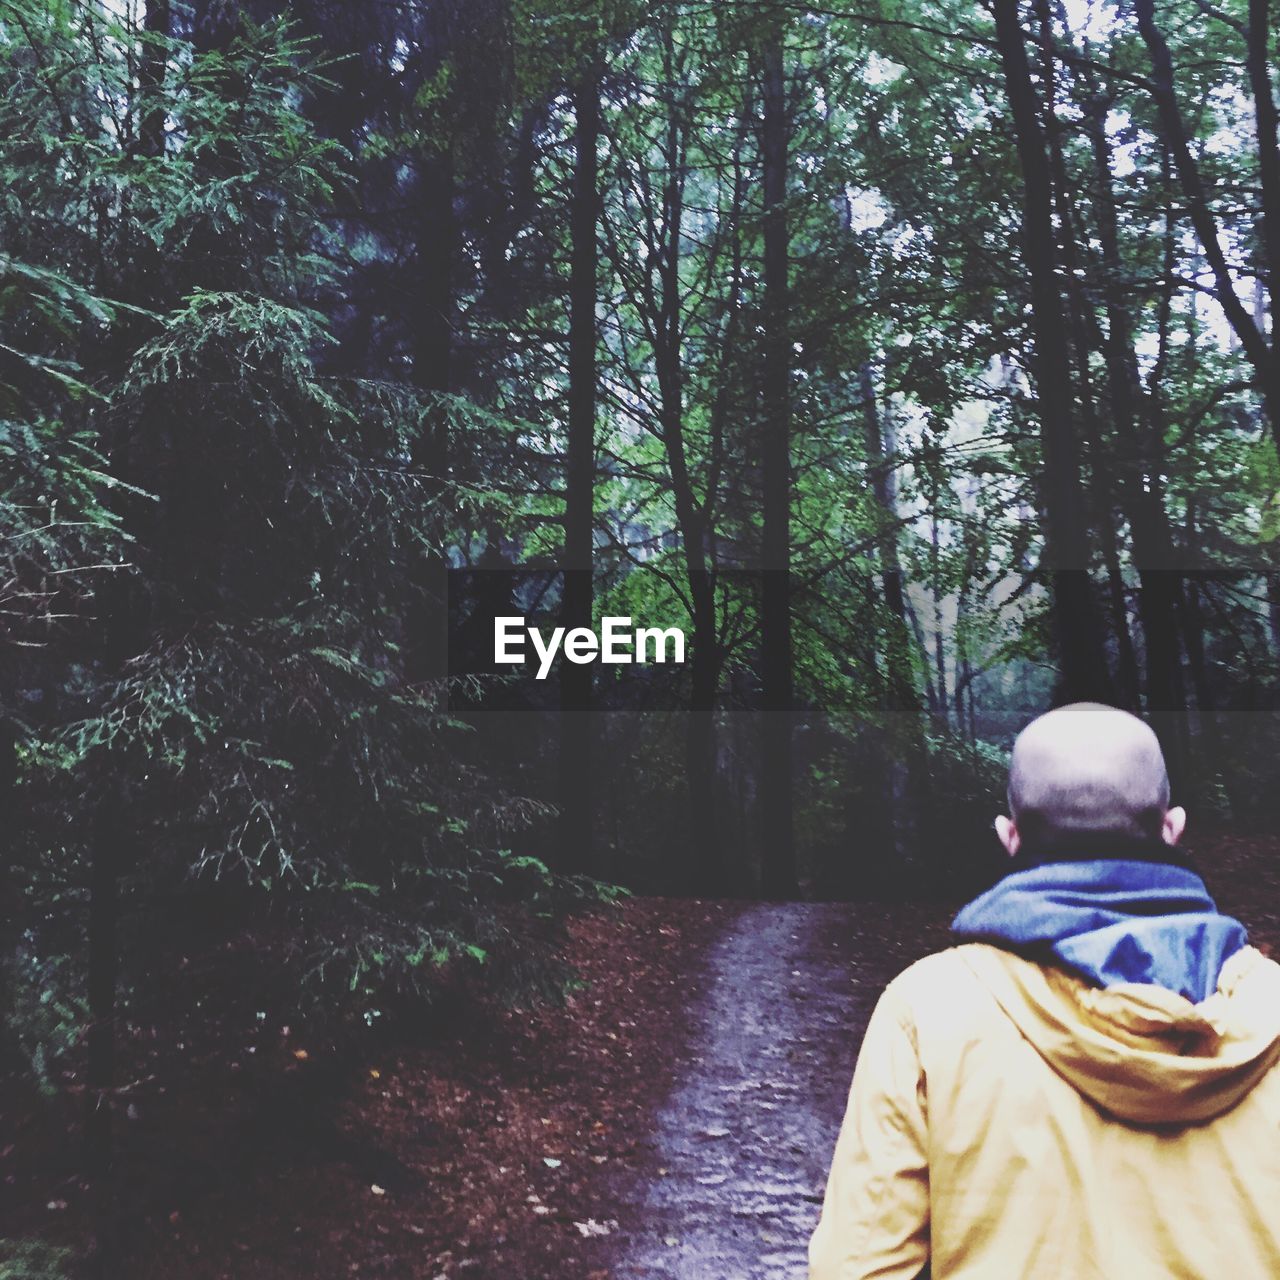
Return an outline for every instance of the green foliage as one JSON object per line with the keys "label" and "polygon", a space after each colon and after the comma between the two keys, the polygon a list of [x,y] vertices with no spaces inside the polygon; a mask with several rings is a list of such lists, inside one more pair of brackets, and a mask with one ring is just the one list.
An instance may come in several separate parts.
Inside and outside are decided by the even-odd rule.
{"label": "green foliage", "polygon": [[74,1258],[73,1251],[35,1239],[0,1239],[0,1280],[66,1280],[71,1275]]}
{"label": "green foliage", "polygon": [[52,1065],[78,1043],[87,1010],[81,994],[84,972],[70,956],[39,956],[29,941],[23,939],[0,968],[5,1003],[0,1011],[5,1047],[17,1051],[23,1068],[46,1098],[57,1093]]}
{"label": "green foliage", "polygon": [[[121,572],[126,537],[107,499],[122,486],[97,448],[97,436],[83,421],[85,412],[98,398],[68,346],[82,326],[108,324],[117,312],[84,287],[56,272],[8,259],[0,261],[0,449],[0,618],[4,618],[4,641],[8,646],[39,647],[52,643],[87,607],[95,580],[110,572]],[[0,685],[0,711],[14,711]]]}
{"label": "green foliage", "polygon": [[268,986],[286,1003],[303,990],[313,1009],[369,1022],[392,1002],[425,1001],[465,969],[506,990],[554,986],[556,923],[565,911],[601,895],[594,883],[561,879],[518,844],[547,808],[496,783],[449,708],[447,683],[406,678],[406,605],[422,594],[416,566],[440,545],[446,523],[495,509],[486,487],[426,471],[424,438],[518,431],[461,397],[427,396],[399,382],[327,371],[334,345],[320,304],[342,285],[341,268],[326,252],[326,217],[347,181],[347,152],[317,132],[300,106],[324,91],[326,65],[281,23],[241,26],[214,49],[135,30],[126,15],[16,1],[0,5],[0,216],[8,249],[0,290],[0,607],[15,619],[0,715],[19,716],[21,827],[11,834],[24,915],[9,946],[7,1035],[44,1085],[79,1032],[86,876],[96,809],[106,793],[121,795],[129,856],[120,881],[130,935],[125,978],[145,997],[146,966],[165,967],[177,946],[209,945],[269,920],[275,964]]}
{"label": "green foliage", "polygon": [[[94,583],[106,574],[126,571],[121,555],[127,539],[105,499],[115,485],[89,431],[68,430],[57,422],[39,418],[26,421],[0,421],[0,578],[0,611],[5,619],[5,646],[36,648],[52,643],[87,608]],[[0,708],[13,712],[9,699],[0,691]]]}

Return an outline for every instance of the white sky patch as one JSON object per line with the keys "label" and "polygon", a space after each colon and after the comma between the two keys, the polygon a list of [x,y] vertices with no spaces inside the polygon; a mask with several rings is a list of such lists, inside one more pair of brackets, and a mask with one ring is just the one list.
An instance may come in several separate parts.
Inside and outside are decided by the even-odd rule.
{"label": "white sky patch", "polygon": [[873,190],[849,187],[845,191],[849,206],[851,228],[856,232],[866,231],[882,226],[890,217],[890,209],[879,193]]}
{"label": "white sky patch", "polygon": [[920,226],[907,222],[901,222],[887,234],[887,242],[894,259],[900,261],[910,254],[928,252],[926,246],[932,243],[934,238],[932,228],[928,226]]}
{"label": "white sky patch", "polygon": [[1102,3],[1092,0],[1063,0],[1070,29],[1075,35],[1085,37],[1096,43],[1104,41],[1113,33],[1116,23],[1114,0]]}
{"label": "white sky patch", "polygon": [[1138,140],[1124,141],[1124,134],[1131,128],[1132,119],[1128,111],[1112,109],[1107,113],[1105,128],[1107,136],[1111,144],[1113,160],[1112,170],[1115,177],[1122,178],[1131,176],[1137,168],[1135,157],[1141,152]]}
{"label": "white sky patch", "polygon": [[873,87],[882,87],[895,81],[905,72],[905,67],[872,51],[867,57],[864,72],[864,82]]}
{"label": "white sky patch", "polygon": [[1131,176],[1136,172],[1137,166],[1135,158],[1140,149],[1138,142],[1118,144],[1112,148],[1112,172],[1114,177],[1123,179]]}

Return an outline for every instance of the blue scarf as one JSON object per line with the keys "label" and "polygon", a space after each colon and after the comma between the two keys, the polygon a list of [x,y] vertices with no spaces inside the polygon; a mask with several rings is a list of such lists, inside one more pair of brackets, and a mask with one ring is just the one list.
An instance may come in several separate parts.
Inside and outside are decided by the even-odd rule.
{"label": "blue scarf", "polygon": [[1103,859],[1095,861],[1050,862],[1013,872],[961,910],[951,928],[958,940],[1020,946],[1046,945],[1058,959],[1102,988],[1122,982],[1161,985],[1197,1003],[1214,992],[1223,963],[1248,941],[1242,923],[1219,913],[1201,878],[1189,868],[1143,860]]}

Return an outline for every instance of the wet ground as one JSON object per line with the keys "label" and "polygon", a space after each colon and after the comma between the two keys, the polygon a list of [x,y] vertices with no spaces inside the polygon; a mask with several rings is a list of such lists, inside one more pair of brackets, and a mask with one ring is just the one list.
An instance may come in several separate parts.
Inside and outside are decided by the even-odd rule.
{"label": "wet ground", "polygon": [[937,905],[765,904],[755,904],[736,917],[709,951],[697,984],[693,1047],[681,1061],[675,1088],[657,1118],[653,1139],[618,1184],[619,1226],[610,1243],[607,1276],[623,1280],[803,1280],[807,1239],[813,1230],[861,1036],[875,1001],[888,979],[914,959],[946,943],[945,930],[954,908]]}

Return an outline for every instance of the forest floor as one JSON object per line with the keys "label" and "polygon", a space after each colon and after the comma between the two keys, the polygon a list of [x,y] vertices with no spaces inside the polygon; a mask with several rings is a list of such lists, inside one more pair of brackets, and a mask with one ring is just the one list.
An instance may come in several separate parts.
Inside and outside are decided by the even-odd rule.
{"label": "forest floor", "polygon": [[609,1251],[610,1277],[623,1280],[802,1280],[808,1237],[813,1230],[861,1036],[880,991],[896,971],[943,944],[954,907],[935,904],[757,904],[738,913],[704,958],[691,1043],[680,1059],[679,1083],[656,1118],[653,1133],[618,1184],[620,1237]]}
{"label": "forest floor", "polygon": [[[593,912],[572,923],[568,958],[584,981],[563,1006],[526,1011],[492,1008],[425,1045],[389,1047],[327,1070],[325,1050],[299,1027],[252,1031],[222,1025],[214,1041],[197,1042],[193,1032],[140,1028],[148,1057],[136,1063],[120,1138],[121,1181],[128,1184],[120,1275],[140,1280],[328,1280],[354,1276],[428,1280],[799,1280],[862,1030],[882,986],[912,960],[944,944],[954,903],[752,904],[649,898]],[[9,1111],[12,1093],[0,1087],[0,1236],[84,1243],[92,1200],[74,1171],[74,1111]],[[1222,908],[1246,919],[1255,941],[1280,952],[1280,838],[1218,833],[1192,845]],[[254,1078],[277,1081],[266,1095],[245,1088],[251,1062]]]}

